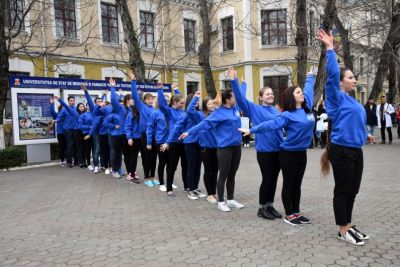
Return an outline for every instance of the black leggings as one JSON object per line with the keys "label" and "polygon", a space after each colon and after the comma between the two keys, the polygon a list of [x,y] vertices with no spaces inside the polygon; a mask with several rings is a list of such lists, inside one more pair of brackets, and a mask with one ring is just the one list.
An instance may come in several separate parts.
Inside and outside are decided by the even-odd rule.
{"label": "black leggings", "polygon": [[273,203],[276,191],[277,183],[278,176],[280,171],[279,152],[257,152],[257,160],[261,171],[262,177],[262,182],[260,186],[259,193],[259,204],[264,205],[268,203]]}
{"label": "black leggings", "polygon": [[237,146],[228,147],[222,148],[218,148],[217,153],[218,159],[219,173],[219,177],[217,182],[217,186],[218,198],[219,202],[224,202],[224,188],[226,182],[227,194],[227,200],[234,200],[235,176],[237,171],[240,163],[241,155],[241,145]]}
{"label": "black leggings", "polygon": [[131,158],[130,150],[128,147],[127,140],[125,135],[115,135],[117,136],[112,136],[113,145],[114,145],[115,154],[113,164],[113,170],[114,172],[118,172],[121,166],[121,156],[123,153],[124,157],[124,162],[128,173],[131,173],[130,164],[130,156]]}
{"label": "black leggings", "polygon": [[329,161],[331,162],[332,166],[335,183],[334,192],[333,203],[336,225],[344,226],[351,223],[354,203],[356,196],[359,191],[362,178],[363,166],[363,153],[361,149],[351,148],[330,143],[328,151]]}
{"label": "black leggings", "polygon": [[109,168],[110,164],[110,150],[108,142],[108,135],[99,135],[100,139],[100,161],[101,167],[105,168]]}
{"label": "black leggings", "polygon": [[283,178],[282,199],[286,215],[288,216],[296,213],[300,213],[300,209],[301,187],[303,178],[307,163],[307,155],[306,151],[281,151],[279,157],[280,161],[280,165],[282,169]]}
{"label": "black leggings", "polygon": [[157,144],[156,146],[156,150],[158,155],[158,159],[159,161],[157,170],[158,172],[158,177],[160,184],[160,185],[164,185],[164,172],[166,168],[168,168],[169,153],[168,150],[164,151],[165,152],[160,151],[160,148],[161,144]]}
{"label": "black leggings", "polygon": [[218,173],[218,164],[217,149],[215,148],[202,148],[201,151],[201,155],[203,163],[204,169],[204,177],[203,175],[204,182],[208,196],[217,194],[216,193],[216,188]]}
{"label": "black leggings", "polygon": [[153,137],[152,144],[152,149],[150,150],[147,149],[147,137],[145,133],[143,133],[141,137],[141,147],[142,163],[144,163],[143,167],[144,171],[144,174],[145,178],[154,178],[155,176],[155,172],[157,160],[156,146],[154,138]]}
{"label": "black leggings", "polygon": [[58,149],[58,155],[62,163],[63,161],[64,163],[66,156],[66,144],[65,135],[63,134],[57,134],[57,138],[59,146]]}
{"label": "black leggings", "polygon": [[93,143],[93,137],[90,138],[86,140],[83,140],[83,160],[82,158],[83,164],[90,165],[91,159],[91,154]]}
{"label": "black leggings", "polygon": [[133,140],[133,142],[132,146],[127,147],[129,148],[131,157],[130,158],[129,168],[131,172],[127,172],[129,173],[133,176],[136,171],[137,167],[138,156],[139,152],[141,149],[141,139],[139,138],[135,139],[131,139]]}
{"label": "black leggings", "polygon": [[84,136],[81,130],[74,130],[75,149],[76,150],[77,162],[80,165],[84,164]]}
{"label": "black leggings", "polygon": [[184,148],[186,156],[187,162],[187,181],[189,188],[190,191],[193,191],[198,188],[200,178],[201,166],[201,152],[200,147],[198,143],[191,143],[189,144],[184,144]]}
{"label": "black leggings", "polygon": [[183,143],[173,143],[169,144],[169,157],[167,171],[167,191],[172,191],[172,186],[174,179],[174,175],[179,161],[179,157],[181,159],[182,177],[182,178],[184,189],[188,189],[187,178],[186,180],[187,174],[187,163],[186,156],[184,151],[184,147]]}

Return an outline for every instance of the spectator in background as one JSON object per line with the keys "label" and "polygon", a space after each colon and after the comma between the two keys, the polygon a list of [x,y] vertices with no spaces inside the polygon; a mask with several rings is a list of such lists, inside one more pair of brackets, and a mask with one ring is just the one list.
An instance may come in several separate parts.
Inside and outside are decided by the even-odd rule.
{"label": "spectator in background", "polygon": [[388,103],[386,103],[386,96],[382,96],[381,99],[381,104],[377,106],[377,110],[376,113],[378,118],[378,126],[381,130],[381,135],[382,139],[381,144],[386,144],[385,129],[385,127],[388,133],[389,139],[389,140],[388,144],[391,145],[392,143],[392,134],[391,127],[393,126],[392,121],[391,114],[395,112],[395,111],[392,105]]}
{"label": "spectator in background", "polygon": [[400,104],[398,104],[396,110],[397,127],[398,140],[399,138],[400,140]]}
{"label": "spectator in background", "polygon": [[[320,133],[319,135],[319,139],[321,147],[321,148],[325,148],[326,146],[327,141],[326,138],[326,130],[327,129],[323,130],[320,128],[316,130]],[[326,114],[325,103],[324,99],[323,101],[322,99],[321,103],[318,108],[318,115],[317,119],[320,120],[322,114]],[[324,125],[328,122],[328,117],[324,115],[323,116],[323,121],[319,124]]]}
{"label": "spectator in background", "polygon": [[367,133],[371,135],[372,136],[374,136],[374,130],[378,123],[378,119],[376,109],[377,111],[377,105],[375,104],[375,100],[373,97],[369,97],[368,101],[364,106],[367,118]]}

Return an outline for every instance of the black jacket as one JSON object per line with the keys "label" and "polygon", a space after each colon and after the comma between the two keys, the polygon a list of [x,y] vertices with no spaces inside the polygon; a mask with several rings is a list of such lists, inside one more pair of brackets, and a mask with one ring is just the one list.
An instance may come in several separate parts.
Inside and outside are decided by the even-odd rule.
{"label": "black jacket", "polygon": [[377,119],[376,112],[377,106],[375,103],[372,108],[373,109],[370,109],[370,105],[367,103],[364,107],[366,112],[367,120],[367,125],[373,126],[377,126]]}

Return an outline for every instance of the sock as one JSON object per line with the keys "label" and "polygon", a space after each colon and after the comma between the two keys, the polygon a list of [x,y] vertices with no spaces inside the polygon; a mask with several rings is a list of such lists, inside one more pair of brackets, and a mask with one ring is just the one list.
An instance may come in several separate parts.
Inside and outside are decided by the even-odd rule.
{"label": "sock", "polygon": [[268,206],[264,204],[261,204],[260,203],[259,208],[263,209],[261,208],[266,208]]}
{"label": "sock", "polygon": [[273,206],[273,202],[267,202],[265,206],[268,207],[272,207]]}

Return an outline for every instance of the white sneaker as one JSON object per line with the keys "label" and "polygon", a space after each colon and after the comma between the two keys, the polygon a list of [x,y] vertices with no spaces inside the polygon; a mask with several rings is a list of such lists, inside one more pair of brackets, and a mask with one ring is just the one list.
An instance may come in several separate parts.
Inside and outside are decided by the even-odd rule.
{"label": "white sneaker", "polygon": [[196,189],[193,191],[198,197],[203,198],[207,196],[207,195],[201,192],[201,190],[197,189]]}
{"label": "white sneaker", "polygon": [[94,169],[95,170],[92,172],[97,173],[99,172],[99,170],[98,166],[95,166]]}
{"label": "white sneaker", "polygon": [[159,190],[163,192],[166,192],[167,190],[166,186],[164,185],[160,185]]}
{"label": "white sneaker", "polygon": [[192,191],[191,190],[188,194],[188,198],[192,200],[197,200],[198,198],[198,196]]}
{"label": "white sneaker", "polygon": [[116,171],[113,175],[114,178],[119,179],[121,178],[120,174],[117,172]]}
{"label": "white sneaker", "polygon": [[173,184],[172,184],[172,188],[175,189],[179,188],[175,185]]}
{"label": "white sneaker", "polygon": [[349,243],[354,245],[361,246],[365,244],[365,242],[361,240],[356,236],[349,230],[343,235],[341,235],[339,231],[338,235],[339,236],[337,236],[339,240],[342,240]]}
{"label": "white sneaker", "polygon": [[89,171],[93,171],[94,169],[92,165],[89,165],[88,168]]}
{"label": "white sneaker", "polygon": [[218,202],[218,209],[225,212],[229,212],[230,210],[230,209],[225,202]]}
{"label": "white sneaker", "polygon": [[110,170],[107,168],[108,169],[104,169],[106,170],[104,171],[106,175],[109,175],[110,174]]}
{"label": "white sneaker", "polygon": [[234,200],[227,200],[227,206],[231,208],[237,208],[239,209],[244,208],[244,205]]}

